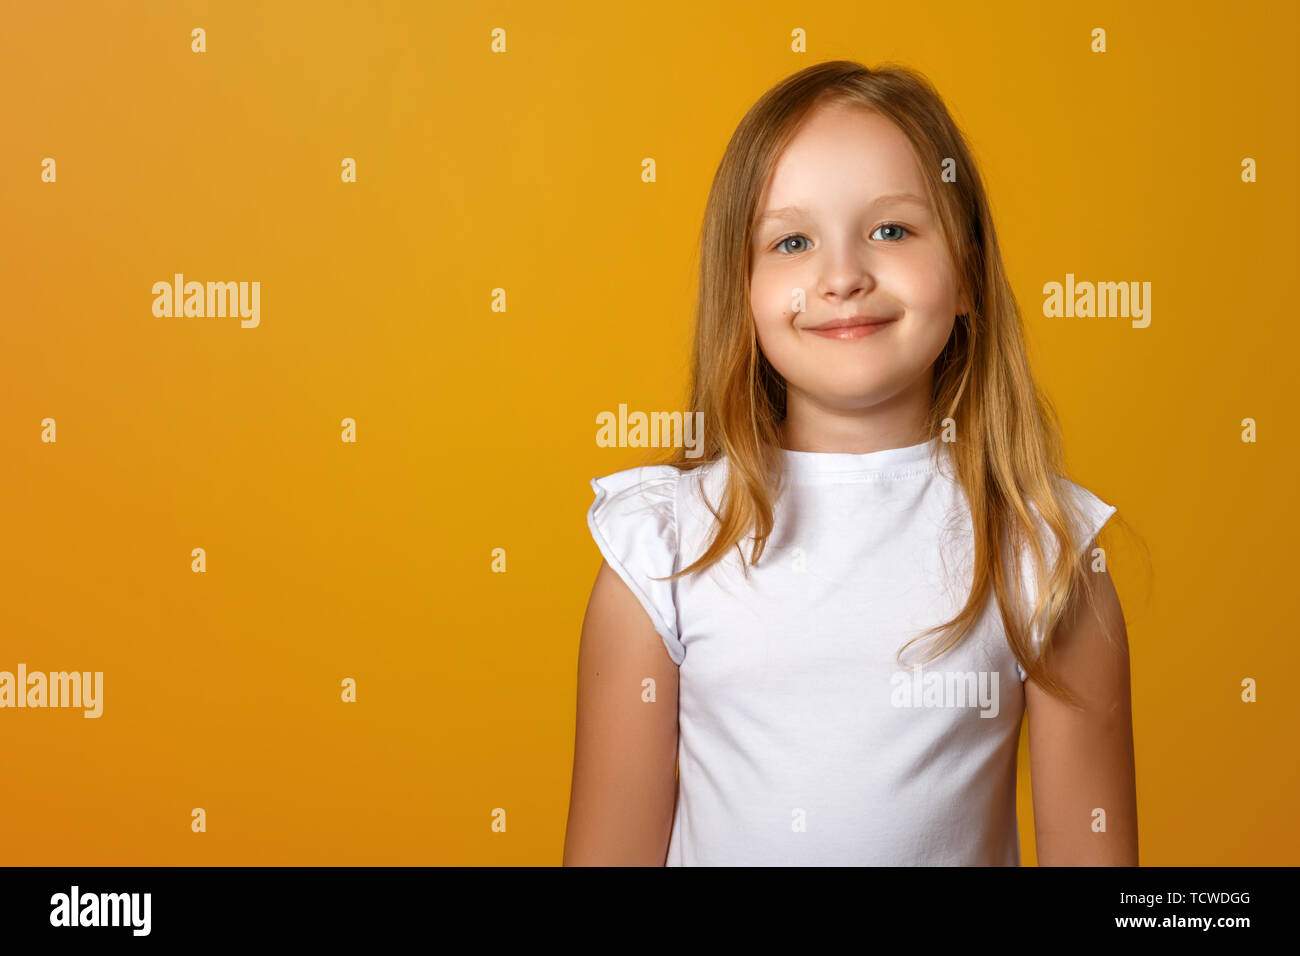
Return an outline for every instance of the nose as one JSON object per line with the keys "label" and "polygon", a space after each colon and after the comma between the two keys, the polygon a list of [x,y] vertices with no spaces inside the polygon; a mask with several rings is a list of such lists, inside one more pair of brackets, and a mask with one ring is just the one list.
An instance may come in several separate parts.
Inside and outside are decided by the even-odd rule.
{"label": "nose", "polygon": [[819,279],[821,295],[844,301],[868,294],[875,285],[875,280],[868,261],[869,257],[865,251],[851,244],[839,244],[822,259],[822,272]]}

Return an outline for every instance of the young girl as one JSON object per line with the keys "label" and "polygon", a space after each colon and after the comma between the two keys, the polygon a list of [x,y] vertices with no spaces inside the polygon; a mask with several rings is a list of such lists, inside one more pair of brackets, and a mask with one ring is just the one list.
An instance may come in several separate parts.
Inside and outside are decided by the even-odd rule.
{"label": "young girl", "polygon": [[705,454],[596,477],[588,524],[603,557],[582,629],[573,787],[565,846],[565,864],[770,865],[1019,865],[1015,777],[1021,717],[1028,710],[1037,853],[1041,864],[1137,864],[1136,812],[1126,627],[1096,534],[1117,510],[1064,477],[1056,416],[1030,376],[1017,306],[1005,272],[983,186],[966,144],[937,94],[923,78],[904,68],[871,69],[843,60],[809,67],[770,90],[741,120],[714,178],[703,229],[690,411],[703,413]]}

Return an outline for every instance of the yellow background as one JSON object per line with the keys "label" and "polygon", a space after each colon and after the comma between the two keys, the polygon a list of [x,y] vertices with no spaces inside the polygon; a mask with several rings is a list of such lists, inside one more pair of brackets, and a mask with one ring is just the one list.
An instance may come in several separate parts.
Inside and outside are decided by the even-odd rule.
{"label": "yellow background", "polygon": [[[0,861],[10,864],[558,864],[569,792],[579,625],[600,556],[585,527],[591,478],[644,462],[652,452],[595,447],[598,411],[683,409],[699,221],[716,162],[741,115],[775,81],[818,60],[903,61],[930,76],[968,136],[986,179],[1007,264],[1024,308],[1035,368],[1061,411],[1073,478],[1117,508],[1150,548],[1151,575],[1121,537],[1110,555],[1132,640],[1142,864],[1293,864],[1297,861],[1295,455],[1297,201],[1294,4],[1130,3],[721,4],[33,3],[9,4],[0,34],[0,220],[3,224],[0,669],[104,671],[104,717],[87,721],[78,710],[1,710]],[[178,272],[195,281],[261,281],[261,323],[153,316],[151,285]],[[1042,284],[1075,280],[1152,282],[1152,323],[1042,317]],[[1022,738],[1020,802],[1023,861],[1034,862],[1026,741]],[[340,704],[340,680],[358,680],[358,704]],[[1259,703],[1239,702],[1245,676],[1259,680]],[[340,183],[342,158],[357,158],[358,183]],[[1107,29],[1108,53],[1089,52],[1092,28]],[[357,419],[358,443],[340,442],[342,418]],[[508,573],[489,572],[494,547],[507,549]],[[1245,156],[1258,160],[1258,183],[1239,181]],[[190,832],[191,808],[206,808],[207,833]],[[57,160],[58,183],[40,182],[42,158]],[[44,417],[57,419],[57,444],[39,441]],[[790,52],[792,29],[808,31],[808,53]],[[1258,421],[1259,443],[1240,441],[1244,417]],[[190,571],[193,547],[207,549],[207,574]],[[642,158],[656,159],[658,182],[641,182]],[[189,50],[196,26],[207,29],[207,53]],[[490,311],[494,288],[507,289],[508,312]],[[496,27],[507,30],[507,53],[490,52]],[[495,807],[507,810],[507,832],[490,830]]]}

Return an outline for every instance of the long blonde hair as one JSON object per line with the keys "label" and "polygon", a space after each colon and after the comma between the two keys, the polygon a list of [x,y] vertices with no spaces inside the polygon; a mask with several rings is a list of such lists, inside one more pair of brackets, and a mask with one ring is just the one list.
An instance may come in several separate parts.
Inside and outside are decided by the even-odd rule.
{"label": "long blonde hair", "polygon": [[[974,539],[974,574],[971,594],[956,617],[911,639],[904,647],[933,634],[948,634],[929,661],[959,643],[980,620],[991,589],[996,595],[1009,645],[1027,674],[1056,696],[1073,699],[1033,653],[1029,627],[1041,619],[1049,636],[1077,591],[1086,590],[1084,543],[1072,541],[1069,524],[1079,520],[1073,504],[1052,476],[1063,475],[1063,453],[1056,411],[1034,383],[1027,358],[1020,312],[1005,271],[982,181],[962,136],[938,94],[923,76],[893,63],[874,70],[852,61],[831,61],[805,68],[771,88],[744,116],[727,146],[712,183],[700,236],[700,271],[688,409],[703,416],[703,452],[688,458],[682,446],[665,463],[687,471],[725,457],[730,462],[715,534],[704,555],[666,580],[707,570],[753,529],[752,563],[758,563],[774,525],[773,508],[781,465],[779,427],[785,415],[785,382],[759,349],[749,295],[752,231],[763,191],[781,153],[808,115],[820,105],[847,103],[873,110],[892,120],[910,139],[971,312],[958,317],[950,338],[934,365],[934,386],[926,433],[934,438],[954,429],[960,440],[947,444],[955,476],[969,503]],[[1018,597],[1019,565],[999,544],[1019,554],[1027,542],[1040,580],[1044,582],[1028,622],[1022,619]],[[1031,521],[1030,502],[1056,540],[1057,561],[1045,580],[1045,552]],[[954,164],[955,181],[940,180],[944,161]]]}

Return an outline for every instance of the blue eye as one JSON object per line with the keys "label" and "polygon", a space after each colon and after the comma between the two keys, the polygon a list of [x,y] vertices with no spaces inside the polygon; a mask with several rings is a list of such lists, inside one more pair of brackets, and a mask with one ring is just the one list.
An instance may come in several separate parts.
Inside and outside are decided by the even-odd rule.
{"label": "blue eye", "polygon": [[909,231],[904,227],[896,223],[884,223],[876,231],[887,228],[891,228],[901,230],[905,233]]}
{"label": "blue eye", "polygon": [[[807,237],[800,234],[792,234],[777,241],[773,248],[777,251],[783,251],[792,254],[802,251],[806,251],[807,247],[791,251],[783,248],[787,242],[798,240],[808,243]],[[897,223],[884,223],[874,231],[871,238],[876,238],[876,233],[887,228],[898,230],[905,234],[911,234],[907,228]],[[891,243],[898,241],[903,238],[900,234],[897,238],[884,240]]]}
{"label": "blue eye", "polygon": [[[807,238],[799,234],[795,234],[785,237],[778,241],[775,248],[779,251],[785,243],[797,239],[801,239],[807,243]],[[806,250],[797,250],[800,251],[807,251]]]}

